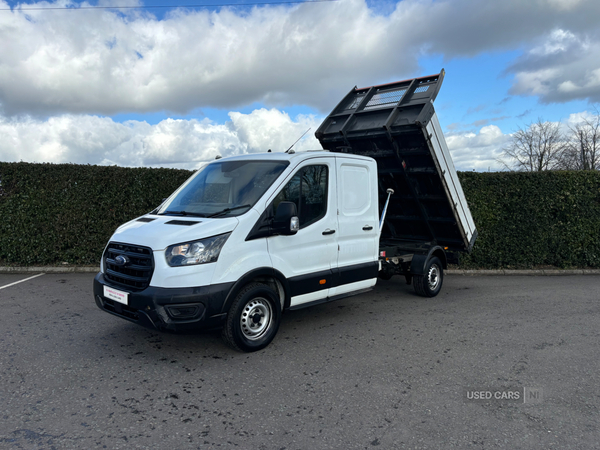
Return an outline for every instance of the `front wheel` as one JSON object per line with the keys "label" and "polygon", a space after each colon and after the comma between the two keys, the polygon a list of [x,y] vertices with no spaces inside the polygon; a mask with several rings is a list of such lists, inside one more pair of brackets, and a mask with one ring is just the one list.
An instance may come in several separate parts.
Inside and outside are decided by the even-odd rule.
{"label": "front wheel", "polygon": [[443,267],[439,258],[435,257],[429,259],[426,265],[424,275],[413,275],[413,285],[416,293],[421,296],[426,297],[434,297],[440,292],[443,282]]}
{"label": "front wheel", "polygon": [[242,289],[234,301],[229,311],[222,334],[224,341],[233,348],[240,351],[251,352],[263,349],[272,341],[278,331],[281,314],[281,308],[279,299],[276,293],[269,286],[259,283],[251,283]]}

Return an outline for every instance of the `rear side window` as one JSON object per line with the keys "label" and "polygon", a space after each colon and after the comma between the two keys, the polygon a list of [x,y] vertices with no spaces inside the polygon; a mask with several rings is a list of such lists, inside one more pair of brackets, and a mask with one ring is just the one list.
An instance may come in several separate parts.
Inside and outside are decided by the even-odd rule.
{"label": "rear side window", "polygon": [[281,201],[290,201],[295,203],[297,207],[300,224],[301,229],[319,220],[325,216],[327,209],[328,179],[328,167],[325,165],[312,165],[300,169],[276,197],[274,201],[275,210]]}
{"label": "rear side window", "polygon": [[345,216],[359,216],[367,212],[371,205],[371,193],[368,167],[345,163],[339,167],[340,178],[339,195],[341,206],[341,213]]}

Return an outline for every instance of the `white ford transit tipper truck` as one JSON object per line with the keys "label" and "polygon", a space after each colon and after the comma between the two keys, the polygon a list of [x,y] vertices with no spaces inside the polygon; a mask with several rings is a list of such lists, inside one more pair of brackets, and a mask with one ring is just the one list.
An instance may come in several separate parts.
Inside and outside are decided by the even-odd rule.
{"label": "white ford transit tipper truck", "polygon": [[270,344],[277,332],[282,312],[365,292],[373,288],[379,278],[386,279],[401,273],[420,296],[433,297],[442,287],[444,270],[457,252],[471,250],[477,233],[432,105],[443,78],[442,74],[362,89],[353,88],[315,133],[324,149],[317,151],[254,154],[218,159],[201,168],[154,211],[120,226],[112,236],[102,256],[100,273],[94,279],[94,294],[97,305],[105,311],[147,327],[175,331],[222,327],[224,340],[239,351],[256,351]]}

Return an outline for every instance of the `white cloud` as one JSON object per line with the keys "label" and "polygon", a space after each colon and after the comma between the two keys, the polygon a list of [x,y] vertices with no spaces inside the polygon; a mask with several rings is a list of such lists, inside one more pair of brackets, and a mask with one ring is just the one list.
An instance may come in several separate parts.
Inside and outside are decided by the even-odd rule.
{"label": "white cloud", "polygon": [[[425,55],[441,55],[446,59],[467,57],[487,52],[523,49],[523,54],[506,71],[514,75],[511,94],[538,96],[542,102],[564,102],[574,99],[600,100],[600,3],[596,0],[555,0],[483,2],[479,0],[403,0],[377,14],[364,0],[342,0],[335,2],[256,7],[249,10],[174,10],[160,20],[144,10],[4,11],[0,15],[0,160],[13,160],[191,167],[218,154],[226,155],[285,149],[310,126],[312,130],[296,147],[300,149],[320,147],[313,135],[320,121],[310,115],[291,118],[282,111],[289,105],[306,105],[327,113],[354,85],[367,86],[417,74],[419,58]],[[507,137],[493,124],[473,134],[449,134],[448,139],[457,167],[462,170],[499,168],[495,160]],[[153,126],[141,121],[115,122],[106,114],[164,111],[183,112],[209,107],[232,109],[252,104],[266,105],[250,114],[230,113],[230,121],[221,125],[207,120],[165,120]],[[69,0],[54,3],[40,2],[21,6],[67,5]],[[116,0],[106,0],[105,4],[125,4]],[[6,0],[0,0],[0,8],[7,8]]]}
{"label": "white cloud", "polygon": [[322,149],[322,147],[314,135],[321,121],[312,116],[298,116],[294,123],[286,113],[275,109],[268,110],[264,109],[255,110],[250,116],[232,111],[229,115],[241,141],[246,142],[249,147],[256,151],[265,151],[269,149],[276,151],[284,151],[291,147],[294,142],[301,137],[303,133],[307,132],[303,138],[293,147],[298,150]]}
{"label": "white cloud", "polygon": [[587,99],[591,101],[600,101],[600,40],[592,40],[589,36],[580,33],[575,34],[567,30],[557,29],[548,34],[542,41],[512,65],[509,71],[514,73],[514,82],[511,90],[512,94],[538,96],[543,103],[564,102],[576,99]]}
{"label": "white cloud", "polygon": [[503,170],[504,166],[497,161],[502,155],[502,149],[510,139],[510,135],[503,134],[499,127],[495,125],[489,125],[480,129],[479,133],[449,134],[446,138],[447,143],[453,159],[454,164],[457,170],[468,171],[474,170],[478,171],[497,170]]}
{"label": "white cloud", "polygon": [[582,0],[547,0],[547,2],[549,6],[558,10],[565,11],[571,10],[579,5],[584,1]]}
{"label": "white cloud", "polygon": [[577,113],[573,113],[569,115],[569,116],[565,122],[567,127],[570,126],[574,126],[582,123],[586,121],[593,122],[597,115],[600,111],[595,110],[591,112],[585,111]]}
{"label": "white cloud", "polygon": [[550,84],[561,77],[561,69],[557,68],[547,68],[537,70],[519,72],[515,74],[515,79],[512,90],[515,94],[535,95],[543,98],[551,93]]}
{"label": "white cloud", "polygon": [[[479,0],[404,0],[388,15],[375,14],[363,0],[341,0],[336,2],[257,7],[243,13],[225,8],[215,12],[204,10],[175,10],[161,20],[142,10],[21,11],[1,12],[0,17],[0,102],[6,114],[54,114],[61,113],[110,115],[119,112],[143,112],[168,110],[181,113],[199,107],[233,108],[259,101],[272,108],[292,104],[310,105],[324,112],[355,84],[370,85],[410,75],[417,71],[419,57],[425,54],[442,54],[447,58],[470,56],[489,51],[532,47],[540,36],[548,36],[546,46],[538,43],[526,56],[525,60],[543,54],[562,55],[588,38],[593,55],[571,54],[571,65],[550,79],[537,75],[536,68],[518,71],[516,93],[539,95],[541,83],[550,81],[549,99],[560,83],[570,81],[581,89],[558,97],[597,95],[600,90],[594,83],[594,70],[598,69],[598,24],[600,3],[595,0],[559,0],[483,2]],[[22,6],[49,5],[44,2]],[[5,0],[0,0],[0,7],[7,7]]]}
{"label": "white cloud", "polygon": [[402,63],[392,63],[381,56],[390,49],[383,35],[390,20],[371,16],[363,0],[349,0],[315,5],[255,8],[243,16],[227,8],[217,12],[176,10],[161,21],[148,14],[131,11],[124,16],[107,10],[6,12],[0,16],[0,40],[5,44],[0,49],[0,98],[6,113],[85,112],[111,114],[121,111],[142,111],[167,110],[183,112],[199,106],[229,107],[262,101],[275,106],[291,99],[313,104],[323,102],[323,95],[334,86],[343,93],[360,77],[355,73],[389,72],[389,66],[415,68],[415,56]]}
{"label": "white cloud", "polygon": [[556,54],[567,51],[572,45],[581,45],[585,46],[585,43],[580,43],[578,39],[574,34],[567,30],[558,29],[552,31],[547,39],[540,45],[533,47],[530,51],[530,55],[549,55]]}
{"label": "white cloud", "polygon": [[[262,108],[247,114],[231,112],[229,121],[224,124],[217,124],[207,120],[178,120],[168,119],[154,125],[138,121],[118,123],[109,118],[85,115],[64,115],[44,120],[39,120],[29,117],[0,118],[0,135],[5,137],[0,141],[0,160],[9,161],[43,162],[156,167],[197,168],[202,162],[212,160],[218,155],[225,156],[272,151],[286,151],[306,130],[311,129],[294,147],[298,151],[322,148],[313,134],[324,118],[300,115],[292,119],[282,110]],[[474,170],[503,169],[496,161],[508,137],[496,125],[489,125],[480,129],[478,133],[448,134],[446,139],[457,170]],[[577,121],[576,115],[572,115],[572,120]]]}
{"label": "white cloud", "polygon": [[[310,131],[293,147],[299,151],[322,148],[314,135],[323,117],[299,116],[292,118],[283,111],[262,108],[247,114],[231,112],[229,121],[224,124],[217,124],[207,120],[165,120],[155,125],[137,121],[118,123],[109,118],[84,115],[64,115],[45,120],[38,120],[30,117],[10,118],[0,117],[0,161],[14,161],[91,164],[130,166],[163,167],[194,169],[200,166],[202,162],[213,160],[217,155],[225,156],[286,150],[310,127]],[[512,135],[503,133],[497,125],[486,125],[476,133],[451,132],[446,134],[446,140],[456,169],[462,171],[506,170],[498,160]],[[568,125],[575,125],[583,120],[592,118],[595,112],[584,111],[570,115],[563,126],[566,133]]]}
{"label": "white cloud", "polygon": [[[165,120],[155,125],[137,121],[118,123],[109,118],[84,115],[63,115],[43,121],[29,117],[13,118],[0,118],[0,136],[4,137],[0,142],[0,160],[13,161],[94,164],[108,165],[195,168],[203,161],[212,160],[218,155],[227,156],[250,153],[286,150],[309,126],[315,131],[320,121],[313,117],[299,116],[295,122],[285,113],[275,110],[260,109],[249,114],[231,113],[231,121],[224,124],[216,124],[206,120]],[[300,150],[321,148],[312,131],[294,147]]]}

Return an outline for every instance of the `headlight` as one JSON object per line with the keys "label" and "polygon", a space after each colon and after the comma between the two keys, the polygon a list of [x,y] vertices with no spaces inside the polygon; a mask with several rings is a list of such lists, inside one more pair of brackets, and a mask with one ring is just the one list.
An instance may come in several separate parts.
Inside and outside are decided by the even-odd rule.
{"label": "headlight", "polygon": [[192,265],[216,262],[219,256],[221,249],[231,233],[228,233],[196,241],[173,245],[167,248],[165,254],[168,265],[172,267]]}

